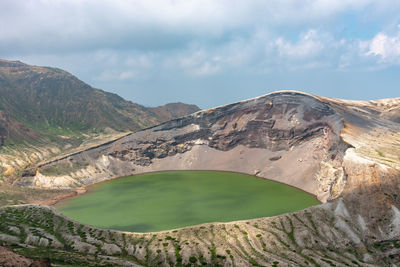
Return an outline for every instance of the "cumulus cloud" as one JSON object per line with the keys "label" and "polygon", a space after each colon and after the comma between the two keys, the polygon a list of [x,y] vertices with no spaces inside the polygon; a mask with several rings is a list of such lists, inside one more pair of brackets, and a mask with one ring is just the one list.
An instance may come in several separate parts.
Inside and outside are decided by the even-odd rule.
{"label": "cumulus cloud", "polygon": [[[258,30],[250,34],[246,38],[240,37],[230,39],[219,43],[213,44],[198,42],[193,42],[184,48],[167,52],[163,51],[144,52],[127,50],[124,52],[112,50],[102,50],[95,52],[92,58],[98,65],[102,65],[106,70],[99,69],[94,80],[103,81],[119,81],[137,79],[150,79],[156,73],[167,73],[167,75],[186,75],[192,77],[200,77],[213,76],[238,71],[242,73],[255,74],[270,73],[277,70],[302,70],[319,69],[346,70],[350,68],[371,69],[371,65],[379,62],[371,60],[365,62],[364,57],[374,55],[380,58],[387,57],[390,52],[392,57],[396,52],[396,43],[399,37],[393,38],[386,37],[384,53],[382,47],[376,45],[376,37],[370,41],[335,39],[332,34],[314,29],[308,29],[299,33],[291,39],[286,38],[264,30]],[[389,49],[388,42],[394,46]],[[365,52],[370,47],[371,51]]]}
{"label": "cumulus cloud", "polygon": [[287,41],[282,38],[278,38],[275,42],[278,52],[280,56],[292,59],[300,59],[311,58],[316,56],[323,50],[324,46],[323,40],[318,35],[315,30],[310,30],[303,34],[300,38],[296,43],[292,43]]}
{"label": "cumulus cloud", "polygon": [[53,51],[74,52],[78,50],[105,49],[116,48],[148,50],[161,49],[174,49],[188,45],[195,39],[211,40],[220,39],[227,35],[231,35],[251,30],[255,26],[277,30],[281,27],[308,27],[312,24],[330,21],[335,16],[342,13],[365,8],[371,5],[383,6],[387,0],[377,2],[370,0],[344,0],[340,1],[320,0],[308,0],[304,1],[288,0],[178,0],[143,1],[139,0],[126,1],[122,0],[59,0],[55,1],[37,0],[16,1],[12,0],[2,0],[0,4],[0,23],[8,26],[2,28],[0,39],[0,51],[34,53],[40,52],[45,53]]}
{"label": "cumulus cloud", "polygon": [[386,63],[396,64],[400,64],[400,30],[396,35],[390,36],[386,34],[381,32],[376,35],[373,39],[368,42],[368,51],[365,56],[374,56],[378,57],[381,62]]}

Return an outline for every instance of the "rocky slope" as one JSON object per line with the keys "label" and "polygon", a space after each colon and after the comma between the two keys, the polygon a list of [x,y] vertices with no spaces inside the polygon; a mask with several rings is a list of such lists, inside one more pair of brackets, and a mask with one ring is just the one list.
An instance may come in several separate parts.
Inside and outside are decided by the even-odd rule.
{"label": "rocky slope", "polygon": [[396,266],[400,260],[400,139],[400,99],[372,101],[347,101],[327,98],[291,91],[281,91],[257,98],[198,112],[118,139],[38,166],[35,170],[18,181],[19,185],[41,188],[74,188],[113,177],[142,172],[170,169],[211,169],[244,172],[290,184],[316,195],[324,204],[294,213],[274,217],[227,223],[214,223],[157,233],[144,234],[102,230],[72,222],[53,209],[39,206],[15,206],[1,209],[2,226],[0,240],[15,245],[19,253],[27,254],[46,248],[51,250],[53,260],[60,260],[65,253],[78,261],[86,260],[92,264],[105,264],[111,259],[115,264],[149,266],[161,265],[258,266]]}

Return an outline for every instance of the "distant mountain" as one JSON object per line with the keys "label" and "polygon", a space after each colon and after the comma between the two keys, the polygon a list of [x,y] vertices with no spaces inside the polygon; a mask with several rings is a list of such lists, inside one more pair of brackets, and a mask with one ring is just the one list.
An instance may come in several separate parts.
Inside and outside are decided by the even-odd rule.
{"label": "distant mountain", "polygon": [[4,143],[9,139],[16,141],[22,141],[27,138],[35,139],[50,131],[64,129],[83,131],[92,129],[101,130],[108,128],[118,131],[137,130],[151,126],[173,118],[179,117],[200,110],[197,106],[180,103],[168,104],[164,106],[155,108],[147,108],[138,104],[127,101],[117,95],[93,88],[64,70],[48,67],[31,66],[18,61],[0,60],[0,142]]}

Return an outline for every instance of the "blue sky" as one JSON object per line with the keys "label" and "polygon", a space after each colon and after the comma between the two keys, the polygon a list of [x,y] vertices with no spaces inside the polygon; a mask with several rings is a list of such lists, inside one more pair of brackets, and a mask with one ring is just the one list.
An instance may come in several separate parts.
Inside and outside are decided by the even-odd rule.
{"label": "blue sky", "polygon": [[170,0],[166,1],[118,0],[26,0],[22,1],[2,0],[0,4],[0,57],[5,59],[20,60],[29,64],[59,67],[68,71],[92,86],[116,93],[129,100],[149,106],[154,106],[177,101],[198,104],[202,109],[262,95],[277,90],[289,89],[300,90],[324,96],[352,99],[374,99],[400,96],[400,1],[394,0],[302,0]]}

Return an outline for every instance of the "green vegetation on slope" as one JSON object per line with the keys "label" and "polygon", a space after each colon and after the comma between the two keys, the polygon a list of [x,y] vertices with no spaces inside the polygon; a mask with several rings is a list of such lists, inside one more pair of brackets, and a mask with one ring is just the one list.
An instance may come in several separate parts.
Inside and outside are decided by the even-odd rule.
{"label": "green vegetation on slope", "polygon": [[236,173],[212,171],[167,171],[131,176],[102,183],[93,186],[90,193],[67,200],[57,206],[63,214],[84,223],[104,228],[109,228],[128,231],[142,232],[157,231],[176,228],[208,222],[221,221],[228,221],[278,215],[284,213],[296,211],[319,203],[313,196],[293,187],[273,181],[256,178],[252,176]]}

